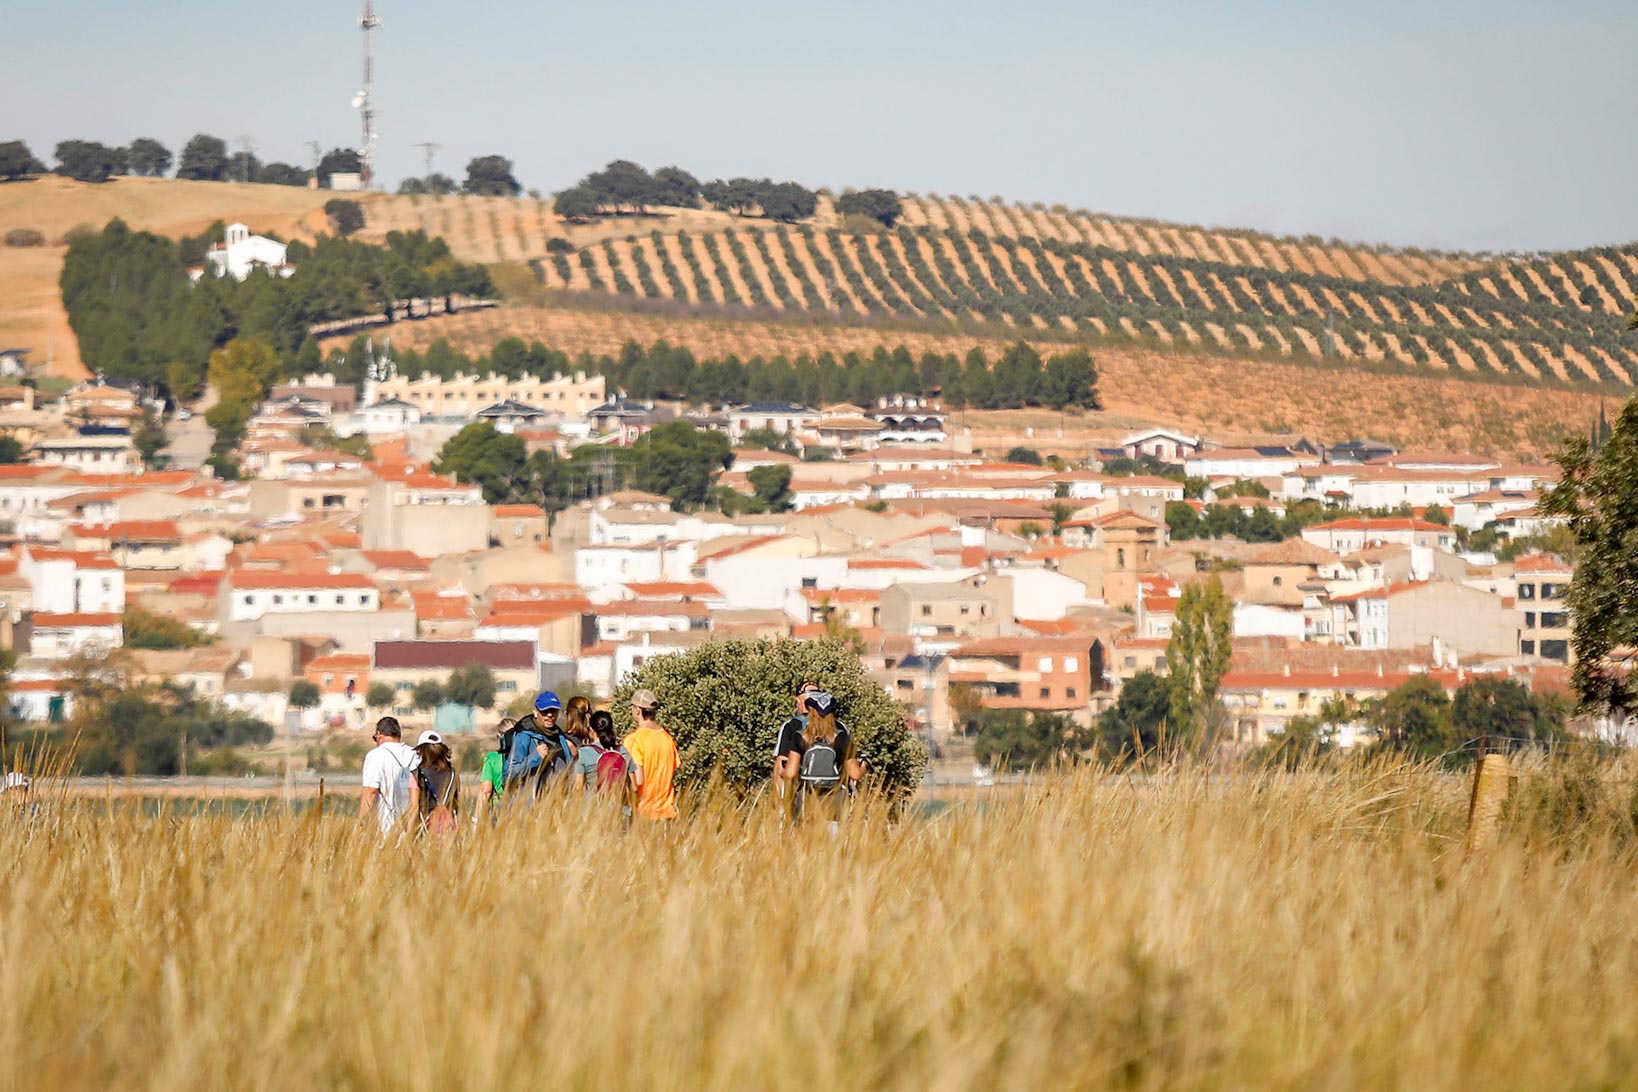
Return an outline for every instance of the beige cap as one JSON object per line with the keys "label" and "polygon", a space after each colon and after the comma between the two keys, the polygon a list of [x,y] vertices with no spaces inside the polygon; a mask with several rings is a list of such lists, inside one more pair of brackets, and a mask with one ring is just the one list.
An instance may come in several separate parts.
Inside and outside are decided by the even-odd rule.
{"label": "beige cap", "polygon": [[630,704],[642,710],[651,712],[659,708],[659,702],[656,696],[651,690],[644,688],[634,692],[630,700]]}

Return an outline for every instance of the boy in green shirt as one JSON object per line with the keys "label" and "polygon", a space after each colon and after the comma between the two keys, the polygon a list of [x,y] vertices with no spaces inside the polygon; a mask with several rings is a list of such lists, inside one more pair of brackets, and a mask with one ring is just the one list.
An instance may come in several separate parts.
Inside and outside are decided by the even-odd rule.
{"label": "boy in green shirt", "polygon": [[485,755],[480,775],[478,799],[474,814],[474,824],[481,824],[488,813],[497,809],[504,792],[504,760],[499,748],[499,739],[515,724],[511,718],[502,718],[497,729],[497,748]]}

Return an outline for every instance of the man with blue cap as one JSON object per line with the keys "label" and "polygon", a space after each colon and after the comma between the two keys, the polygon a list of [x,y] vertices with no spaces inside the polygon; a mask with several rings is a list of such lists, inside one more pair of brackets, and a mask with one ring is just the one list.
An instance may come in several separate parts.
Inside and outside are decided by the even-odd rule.
{"label": "man with blue cap", "polygon": [[514,791],[516,785],[527,779],[533,779],[536,792],[540,790],[551,776],[572,766],[577,756],[577,747],[557,726],[563,708],[561,700],[554,691],[544,690],[536,696],[533,713],[522,718],[502,735],[500,749],[504,766],[507,791]]}

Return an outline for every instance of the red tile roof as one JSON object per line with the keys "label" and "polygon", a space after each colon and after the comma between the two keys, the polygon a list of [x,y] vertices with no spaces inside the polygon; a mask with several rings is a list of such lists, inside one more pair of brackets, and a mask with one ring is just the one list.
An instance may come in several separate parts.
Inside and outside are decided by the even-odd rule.
{"label": "red tile roof", "polygon": [[594,612],[601,616],[612,617],[650,617],[683,616],[691,618],[708,618],[712,610],[707,604],[691,601],[667,600],[623,600],[597,606]]}
{"label": "red tile roof", "polygon": [[35,612],[32,616],[33,625],[36,631],[43,629],[83,627],[106,627],[119,625],[122,617],[116,613],[59,613]]}
{"label": "red tile roof", "polygon": [[426,621],[453,621],[470,619],[474,616],[466,595],[445,595],[433,593],[418,592],[411,595],[417,620]]}
{"label": "red tile roof", "polygon": [[137,541],[144,542],[159,541],[180,543],[182,536],[180,529],[173,520],[129,520],[100,525],[75,524],[71,528],[77,538],[105,539],[116,542],[123,541]]}
{"label": "red tile roof", "polygon": [[180,594],[198,594],[208,596],[216,595],[225,576],[225,572],[204,572],[180,577],[169,584],[169,591]]}
{"label": "red tile roof", "polygon": [[582,613],[579,606],[573,603],[548,601],[537,605],[530,605],[523,609],[500,611],[492,611],[478,623],[479,628],[490,627],[537,627],[568,617],[576,617]]}
{"label": "red tile roof", "polygon": [[494,518],[541,518],[545,516],[545,512],[540,506],[531,504],[496,505],[493,510]]}
{"label": "red tile roof", "polygon": [[100,552],[79,552],[68,550],[44,548],[31,545],[27,547],[30,558],[38,562],[49,561],[71,561],[79,569],[119,569],[122,567],[110,555]]}
{"label": "red tile roof", "polygon": [[410,550],[364,550],[361,555],[377,569],[396,569],[420,572],[428,571],[429,561]]}
{"label": "red tile roof", "polygon": [[653,599],[663,599],[673,597],[697,597],[720,598],[723,594],[714,584],[704,581],[692,581],[688,582],[631,582],[623,585],[638,598]]}
{"label": "red tile roof", "polygon": [[359,574],[309,574],[244,570],[233,571],[229,579],[234,590],[289,590],[324,589],[329,590],[344,589],[375,590],[375,584],[366,576]]}

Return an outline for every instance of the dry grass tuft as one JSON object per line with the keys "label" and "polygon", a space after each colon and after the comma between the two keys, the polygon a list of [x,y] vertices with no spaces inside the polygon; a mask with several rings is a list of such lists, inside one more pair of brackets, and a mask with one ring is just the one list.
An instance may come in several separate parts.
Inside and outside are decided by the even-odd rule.
{"label": "dry grass tuft", "polygon": [[1177,774],[1146,783],[1081,771],[897,824],[870,818],[833,841],[818,830],[783,836],[764,814],[713,801],[673,829],[622,832],[617,814],[577,800],[519,815],[454,847],[381,848],[346,816],[156,819],[48,799],[38,815],[1,817],[0,1056],[33,1087],[1066,1087],[1563,1087],[1622,1083],[1634,1063],[1638,986],[1631,855],[1608,837],[1566,846],[1510,833],[1488,857],[1461,862],[1466,781],[1422,768],[1240,776]]}

